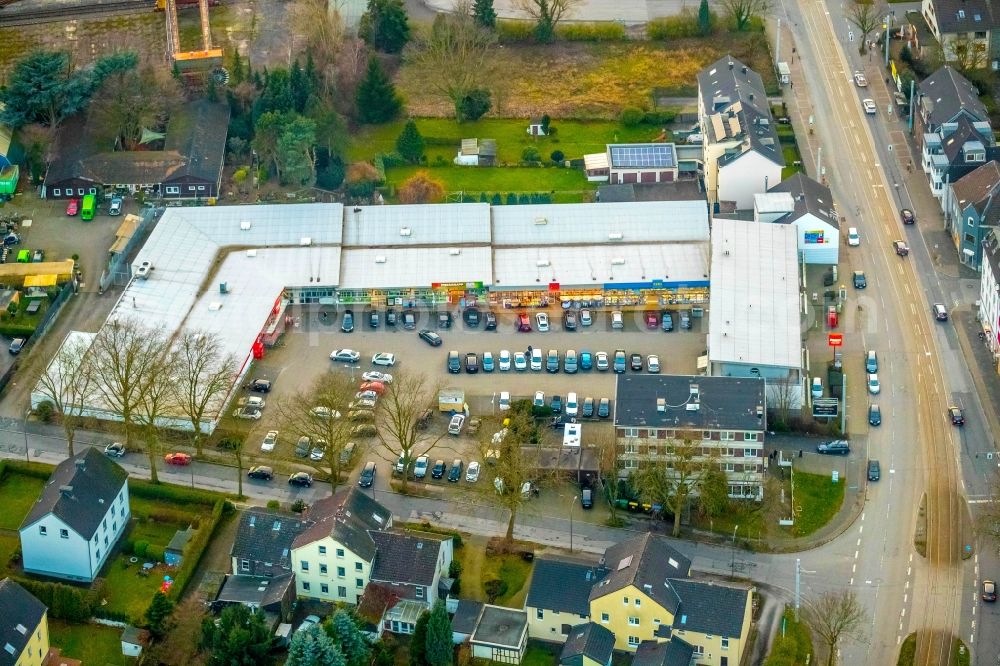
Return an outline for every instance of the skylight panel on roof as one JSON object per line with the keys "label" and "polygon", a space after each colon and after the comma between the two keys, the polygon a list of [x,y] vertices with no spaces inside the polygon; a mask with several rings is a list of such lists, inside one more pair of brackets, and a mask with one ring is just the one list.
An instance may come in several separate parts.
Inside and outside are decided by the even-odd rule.
{"label": "skylight panel on roof", "polygon": [[621,560],[618,565],[617,570],[620,571],[630,566],[631,563],[634,556],[630,555]]}

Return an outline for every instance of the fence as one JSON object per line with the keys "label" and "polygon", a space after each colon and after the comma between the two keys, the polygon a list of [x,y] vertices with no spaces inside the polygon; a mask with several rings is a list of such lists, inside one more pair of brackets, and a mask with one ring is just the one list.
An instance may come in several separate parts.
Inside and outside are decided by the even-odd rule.
{"label": "fence", "polygon": [[103,271],[99,281],[99,292],[102,293],[112,286],[125,286],[131,278],[131,273],[129,263],[129,258],[145,241],[155,222],[163,212],[164,208],[145,207],[140,214],[140,222],[124,248],[121,252],[111,254],[107,267]]}

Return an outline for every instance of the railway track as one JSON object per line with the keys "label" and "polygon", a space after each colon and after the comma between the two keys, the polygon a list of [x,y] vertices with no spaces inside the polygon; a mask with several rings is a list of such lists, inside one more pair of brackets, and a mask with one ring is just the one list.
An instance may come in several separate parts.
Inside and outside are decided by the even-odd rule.
{"label": "railway track", "polygon": [[82,19],[138,13],[152,13],[156,6],[156,0],[124,0],[115,2],[38,9],[18,12],[12,9],[17,5],[11,5],[7,7],[0,5],[0,27],[12,27],[55,22],[77,19]]}

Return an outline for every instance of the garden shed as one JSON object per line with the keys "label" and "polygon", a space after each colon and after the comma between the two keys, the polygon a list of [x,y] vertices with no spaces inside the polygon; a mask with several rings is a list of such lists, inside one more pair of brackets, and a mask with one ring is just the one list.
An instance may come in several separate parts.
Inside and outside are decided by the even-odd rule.
{"label": "garden shed", "polygon": [[190,526],[183,530],[177,530],[164,552],[164,560],[167,565],[172,566],[178,566],[181,562],[184,549],[195,532],[194,528]]}
{"label": "garden shed", "polygon": [[497,148],[497,142],[493,139],[480,139],[473,138],[469,139],[462,139],[460,149],[454,161],[456,165],[477,166],[495,166],[496,162]]}

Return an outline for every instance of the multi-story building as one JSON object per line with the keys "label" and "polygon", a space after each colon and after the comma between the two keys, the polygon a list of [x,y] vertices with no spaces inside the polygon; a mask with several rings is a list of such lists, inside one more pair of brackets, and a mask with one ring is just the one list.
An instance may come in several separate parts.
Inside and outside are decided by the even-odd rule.
{"label": "multi-story building", "polygon": [[988,232],[982,244],[982,260],[978,318],[984,334],[992,352],[996,368],[1000,373],[1000,242],[995,229]]}
{"label": "multi-story building", "polygon": [[129,496],[126,471],[95,448],[88,447],[83,451],[60,463],[47,482],[38,501],[33,506],[19,529],[24,572],[77,581],[89,582],[96,578],[130,519]]}
{"label": "multi-story building", "polygon": [[756,194],[754,198],[754,220],[758,222],[792,225],[796,229],[798,254],[801,262],[807,264],[835,265],[839,264],[840,226],[830,189],[802,173],[797,173],[771,188],[765,193]]}
{"label": "multi-story building", "polygon": [[972,122],[987,121],[988,115],[985,106],[979,98],[979,93],[974,85],[949,65],[945,65],[920,82],[917,88],[913,133],[923,149],[923,138],[928,134],[936,134],[943,124],[956,122],[963,117]]}
{"label": "multi-story building", "polygon": [[946,222],[952,239],[957,249],[960,262],[979,271],[982,260],[983,242],[988,231],[997,227],[1000,222],[1000,164],[995,160],[991,160],[960,179],[949,187],[949,193],[946,198],[950,205],[950,210],[946,210]]}
{"label": "multi-story building", "polygon": [[949,196],[949,184],[953,184],[990,160],[1000,157],[1000,150],[996,147],[991,127],[988,121],[974,121],[962,115],[957,120],[943,123],[936,132],[924,134],[921,158],[921,167],[927,175],[931,193],[938,199],[943,211],[948,214],[952,202]]}
{"label": "multi-story building", "polygon": [[261,576],[274,576],[292,572],[292,561],[291,548],[296,537],[307,529],[312,524],[296,514],[276,512],[260,508],[251,508],[241,514],[240,521],[231,551],[231,573],[240,575]]}
{"label": "multi-story building", "polygon": [[[611,632],[613,649],[640,654],[649,666],[673,666],[680,663],[704,666],[735,666],[740,663],[750,634],[752,601],[749,588],[691,579],[690,574],[691,561],[672,547],[666,538],[648,533],[609,547],[598,564],[539,558],[530,583],[526,603],[530,637],[572,645],[571,654],[576,658],[582,651],[579,642],[591,643],[583,628],[590,622]],[[604,652],[594,648],[588,661],[601,662]],[[554,628],[579,613],[579,624]],[[584,590],[587,594],[587,603],[584,607],[578,600]],[[602,644],[603,632],[598,632],[596,644]],[[557,581],[550,580],[552,573],[561,576]],[[560,589],[566,600],[559,601]],[[598,574],[588,579],[588,572]],[[686,655],[688,661],[678,661]]]}
{"label": "multi-story building", "polygon": [[381,621],[384,628],[397,633],[411,633],[419,614],[448,593],[442,587],[442,578],[446,578],[453,556],[453,547],[451,538],[427,533],[393,528],[391,512],[369,496],[355,488],[349,488],[314,503],[305,518],[313,523],[293,540],[291,554],[296,580],[297,597],[358,605],[369,583],[378,584],[393,600]]}
{"label": "multi-story building", "polygon": [[759,74],[731,56],[725,56],[698,74],[698,116],[703,139],[703,166],[706,191],[709,203],[744,209],[753,208],[753,196],[781,182],[784,159],[762,79]]}
{"label": "multi-story building", "polygon": [[47,616],[47,609],[41,602],[11,578],[0,580],[0,646],[0,666],[42,666],[47,663],[50,649]]}
{"label": "multi-story building", "polygon": [[1000,44],[994,30],[1000,26],[1000,17],[989,0],[922,0],[921,12],[934,36],[943,49],[944,59],[949,62],[958,61],[971,70],[990,67],[995,70],[1000,66]]}
{"label": "multi-story building", "polygon": [[624,474],[649,464],[662,464],[666,474],[675,473],[670,464],[681,457],[717,466],[728,476],[730,497],[759,500],[763,498],[765,462],[763,450],[766,427],[765,404],[765,379],[757,378],[645,374],[619,374],[616,380],[615,425],[618,457]]}

